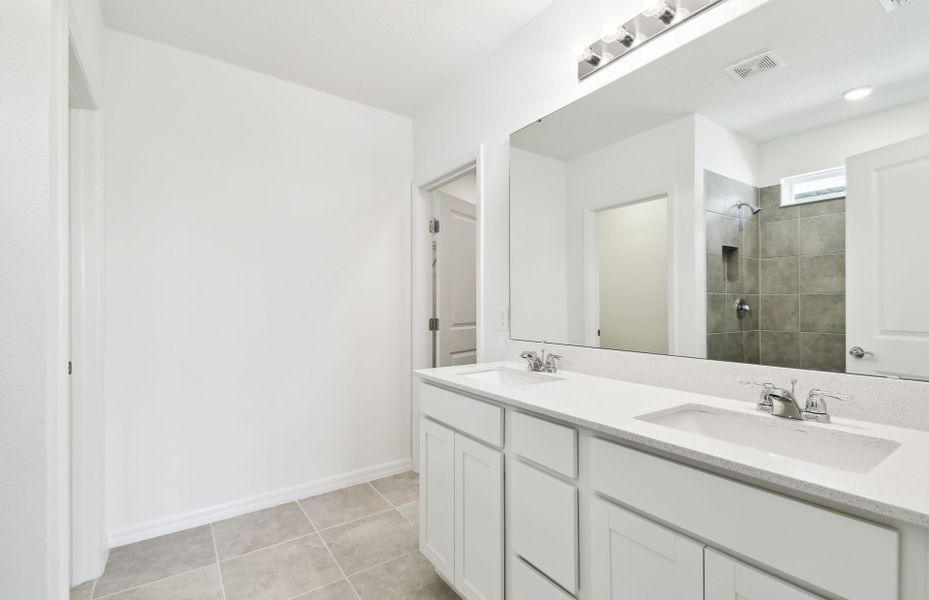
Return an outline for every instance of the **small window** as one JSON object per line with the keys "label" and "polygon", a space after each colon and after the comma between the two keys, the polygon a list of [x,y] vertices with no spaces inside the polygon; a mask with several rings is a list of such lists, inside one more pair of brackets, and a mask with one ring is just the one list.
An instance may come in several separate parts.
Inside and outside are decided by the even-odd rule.
{"label": "small window", "polygon": [[781,206],[795,205],[841,198],[845,198],[847,193],[846,170],[843,166],[836,168],[783,178],[781,182]]}

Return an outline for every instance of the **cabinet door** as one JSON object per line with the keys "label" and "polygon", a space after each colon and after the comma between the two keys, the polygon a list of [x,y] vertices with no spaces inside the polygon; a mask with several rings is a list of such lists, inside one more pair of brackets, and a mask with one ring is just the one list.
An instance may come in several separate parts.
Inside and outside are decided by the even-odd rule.
{"label": "cabinet door", "polygon": [[715,550],[707,548],[705,558],[706,600],[824,600],[819,596],[811,594],[772,576],[757,570]]}
{"label": "cabinet door", "polygon": [[455,588],[467,600],[503,600],[503,458],[502,453],[459,434],[455,435]]}
{"label": "cabinet door", "polygon": [[420,549],[424,556],[432,562],[438,572],[449,581],[454,581],[455,521],[455,434],[450,430],[428,419],[421,419],[421,455],[420,518]]}
{"label": "cabinet door", "polygon": [[591,507],[591,539],[592,599],[599,600],[704,600],[703,545],[599,498],[594,498]]}
{"label": "cabinet door", "polygon": [[509,464],[508,480],[510,515],[512,526],[512,538],[508,540],[508,547],[536,569],[569,592],[577,594],[578,584],[578,535],[577,490],[574,486],[518,461],[514,461]]}

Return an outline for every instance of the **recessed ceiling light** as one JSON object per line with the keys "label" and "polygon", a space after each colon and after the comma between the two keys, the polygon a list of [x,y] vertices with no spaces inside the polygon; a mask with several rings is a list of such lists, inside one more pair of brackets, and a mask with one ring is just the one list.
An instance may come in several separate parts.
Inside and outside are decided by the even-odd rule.
{"label": "recessed ceiling light", "polygon": [[874,88],[870,86],[861,87],[855,88],[845,92],[844,97],[846,100],[853,101],[863,99],[871,95],[874,89]]}

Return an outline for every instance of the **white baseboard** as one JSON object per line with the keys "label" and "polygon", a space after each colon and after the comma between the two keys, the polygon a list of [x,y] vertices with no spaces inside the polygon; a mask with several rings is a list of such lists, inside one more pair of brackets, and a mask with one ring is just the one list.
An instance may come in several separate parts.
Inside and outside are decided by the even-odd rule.
{"label": "white baseboard", "polygon": [[410,459],[402,459],[298,485],[276,490],[235,501],[117,530],[108,531],[108,540],[111,548],[121,546],[229,518],[347,487],[375,479],[410,470],[412,465]]}

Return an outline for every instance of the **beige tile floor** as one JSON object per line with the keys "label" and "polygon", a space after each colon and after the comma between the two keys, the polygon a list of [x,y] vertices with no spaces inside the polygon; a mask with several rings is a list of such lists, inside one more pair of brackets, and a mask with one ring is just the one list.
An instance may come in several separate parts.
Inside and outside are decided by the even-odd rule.
{"label": "beige tile floor", "polygon": [[408,472],[111,550],[105,571],[99,579],[71,589],[71,600],[107,599],[112,600],[451,600],[459,598],[435,573],[431,565],[418,551],[418,475]]}

